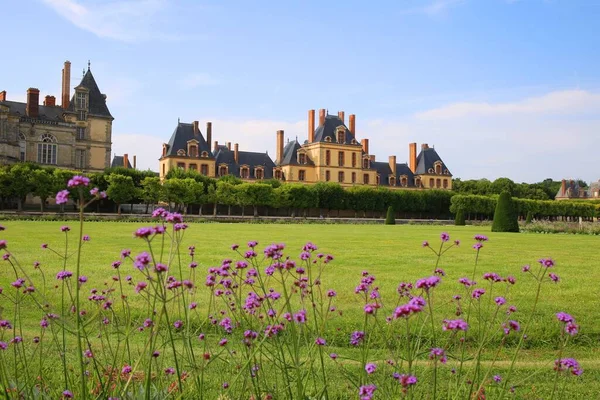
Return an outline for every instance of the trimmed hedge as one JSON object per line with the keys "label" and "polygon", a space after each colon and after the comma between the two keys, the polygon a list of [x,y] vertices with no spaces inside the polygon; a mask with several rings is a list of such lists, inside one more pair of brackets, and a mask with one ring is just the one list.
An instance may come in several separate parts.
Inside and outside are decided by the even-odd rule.
{"label": "trimmed hedge", "polygon": [[387,225],[395,225],[395,214],[394,210],[392,206],[389,206],[387,210],[387,213],[385,223]]}
{"label": "trimmed hedge", "polygon": [[519,228],[516,210],[516,208],[509,192],[506,191],[501,193],[497,201],[493,221],[492,232],[519,232]]}
{"label": "trimmed hedge", "polygon": [[456,213],[455,220],[455,225],[458,226],[465,226],[466,222],[465,223],[465,218],[464,213],[462,209],[458,209]]}

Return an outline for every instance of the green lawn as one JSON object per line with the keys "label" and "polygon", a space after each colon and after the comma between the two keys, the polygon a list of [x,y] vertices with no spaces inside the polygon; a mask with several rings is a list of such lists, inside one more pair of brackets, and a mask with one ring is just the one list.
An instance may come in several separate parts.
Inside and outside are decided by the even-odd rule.
{"label": "green lawn", "polygon": [[[439,246],[439,234],[444,231],[449,232],[451,240],[460,239],[461,244],[444,255],[439,265],[447,274],[434,296],[440,300],[436,310],[442,318],[452,318],[454,308],[446,301],[463,289],[456,283],[458,278],[472,275],[476,251],[472,248],[474,234],[482,233],[490,237],[479,254],[478,279],[484,287],[481,273],[494,271],[502,276],[513,275],[518,279],[510,297],[521,313],[516,318],[524,319],[528,315],[535,295],[533,279],[520,271],[525,263],[534,266],[539,258],[551,257],[557,262],[554,271],[561,279],[559,284],[545,283],[530,335],[529,348],[519,360],[519,375],[537,374],[535,387],[526,389],[524,398],[534,398],[545,387],[556,355],[555,346],[558,329],[554,313],[564,311],[573,315],[581,326],[580,333],[568,349],[568,355],[577,357],[586,371],[582,377],[573,380],[573,398],[590,398],[586,395],[600,392],[600,372],[598,342],[600,331],[598,312],[600,272],[596,260],[598,237],[579,235],[505,234],[490,232],[488,227],[474,227],[398,225],[314,225],[224,224],[192,224],[185,234],[184,246],[195,245],[201,283],[207,267],[216,266],[225,258],[236,258],[229,246],[235,242],[243,246],[248,240],[258,240],[261,252],[264,245],[285,242],[288,255],[297,258],[304,243],[311,240],[322,252],[331,254],[336,258],[326,269],[322,280],[325,289],[334,289],[338,292],[337,305],[345,314],[332,322],[333,328],[340,328],[344,335],[360,326],[363,316],[362,307],[354,291],[364,269],[374,274],[384,301],[396,302],[395,290],[399,282],[414,280],[432,275],[436,259],[432,251],[420,245],[427,239],[435,249]],[[133,238],[133,231],[144,224],[132,223],[95,222],[86,224],[84,231],[92,239],[84,245],[82,271],[89,279],[88,286],[101,288],[110,284],[115,271],[110,266],[113,261],[119,259],[121,250],[129,247],[134,255],[145,249],[141,240]],[[8,248],[21,263],[28,266],[35,261],[41,262],[47,278],[50,282],[62,266],[52,251],[40,249],[43,242],[59,252],[64,251],[65,239],[59,228],[65,223],[47,222],[10,222],[3,223],[6,228],[0,238],[8,240]],[[0,286],[6,289],[15,278],[10,267],[0,268]],[[32,321],[32,329],[39,324],[39,310],[22,310]],[[70,253],[74,248],[76,223],[70,223],[73,230],[70,234]],[[122,275],[137,273],[129,263],[121,268]],[[48,298],[55,301],[59,298],[53,292]],[[133,299],[131,304],[141,308],[142,304]],[[71,260],[67,269],[75,270]],[[6,302],[0,298],[0,305],[7,307]]]}

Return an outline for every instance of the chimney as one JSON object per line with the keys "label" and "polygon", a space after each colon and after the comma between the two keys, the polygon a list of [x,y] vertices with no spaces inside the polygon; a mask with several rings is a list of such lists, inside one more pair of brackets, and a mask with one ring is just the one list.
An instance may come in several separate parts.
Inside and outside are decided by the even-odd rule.
{"label": "chimney", "polygon": [[342,123],[346,124],[345,123],[345,112],[343,111],[338,111],[338,116],[340,120],[341,118]]}
{"label": "chimney", "polygon": [[310,143],[314,142],[315,121],[315,110],[313,109],[308,111],[308,142]]}
{"label": "chimney", "polygon": [[46,97],[45,95],[44,106],[55,106],[56,99],[55,96],[53,96],[47,95]]}
{"label": "chimney", "polygon": [[348,127],[351,133],[354,135],[356,134],[355,129],[355,114],[350,114],[349,117],[349,127]]}
{"label": "chimney", "polygon": [[193,132],[196,137],[199,133],[199,121],[193,121]]}
{"label": "chimney", "polygon": [[421,145],[421,149],[422,151],[428,149],[429,147],[427,143],[425,143]]}
{"label": "chimney", "polygon": [[7,92],[4,90],[0,92],[0,101],[6,101],[6,98]]}
{"label": "chimney", "polygon": [[566,181],[564,178],[561,183],[561,196],[564,196],[566,192]]}
{"label": "chimney", "polygon": [[239,147],[238,143],[235,143],[234,148],[234,157],[235,163],[238,163],[239,161]]}
{"label": "chimney", "polygon": [[276,135],[277,137],[276,146],[277,144],[276,153],[276,164],[280,164],[281,163],[283,159],[284,139],[284,130],[278,130]]}
{"label": "chimney", "polygon": [[390,156],[389,157],[389,165],[392,172],[392,175],[396,176],[396,156],[394,155]]}
{"label": "chimney", "polygon": [[231,142],[226,142],[227,149],[230,151],[231,151]]}
{"label": "chimney", "polygon": [[361,140],[361,141],[363,152],[368,155],[369,153],[369,139],[365,139],[367,138]]}
{"label": "chimney", "polygon": [[211,122],[207,122],[206,127],[206,141],[209,146],[212,140],[212,124]]}
{"label": "chimney", "polygon": [[33,88],[29,88],[27,91],[27,96],[26,115],[31,118],[37,118],[39,115],[39,89]]}
{"label": "chimney", "polygon": [[124,154],[123,157],[123,166],[124,168],[128,168],[129,161],[128,160],[128,154]]}
{"label": "chimney", "polygon": [[218,150],[218,145],[219,147],[218,141],[214,141],[214,152],[216,153]]}
{"label": "chimney", "polygon": [[137,158],[135,154],[133,157],[133,169],[136,169],[137,164],[136,160],[137,162],[136,158]]}
{"label": "chimney", "polygon": [[417,156],[417,143],[410,143],[409,146],[409,167],[413,174],[416,172]]}
{"label": "chimney", "polygon": [[63,109],[67,109],[69,107],[70,97],[70,76],[71,64],[68,60],[64,62],[64,67],[62,71],[62,100],[61,104]]}
{"label": "chimney", "polygon": [[371,162],[375,162],[375,160],[376,162],[375,155],[369,155],[369,159]]}
{"label": "chimney", "polygon": [[324,125],[325,121],[326,113],[325,115],[326,111],[325,109],[320,109],[319,112],[319,126]]}

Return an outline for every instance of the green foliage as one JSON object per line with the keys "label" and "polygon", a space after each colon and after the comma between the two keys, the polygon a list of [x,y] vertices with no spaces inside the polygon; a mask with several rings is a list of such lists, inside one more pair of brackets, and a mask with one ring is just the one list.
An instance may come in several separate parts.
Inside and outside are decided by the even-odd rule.
{"label": "green foliage", "polygon": [[533,213],[532,211],[528,211],[527,214],[526,220],[526,224],[531,224],[532,222],[533,217]]}
{"label": "green foliage", "polygon": [[394,210],[392,206],[389,206],[387,210],[387,212],[385,222],[386,225],[395,225],[395,214]]}
{"label": "green foliage", "polygon": [[458,226],[465,226],[466,222],[464,213],[462,209],[458,209],[456,212],[455,219],[455,225]]}
{"label": "green foliage", "polygon": [[217,182],[225,182],[234,185],[238,185],[243,183],[243,181],[239,178],[233,175],[224,175],[217,180]]}
{"label": "green foliage", "polygon": [[272,185],[260,183],[244,183],[236,186],[236,190],[241,203],[241,205],[252,205],[254,208],[254,215],[258,216],[257,209],[258,206],[267,206],[271,205],[274,199],[273,189]]}
{"label": "green foliage", "polygon": [[494,214],[492,229],[492,232],[519,232],[519,228],[516,208],[509,192],[505,191],[500,194],[497,202]]}
{"label": "green foliage", "polygon": [[155,204],[159,202],[162,196],[163,188],[160,182],[160,178],[156,177],[145,177],[141,182],[141,197],[146,204]]}
{"label": "green foliage", "polygon": [[120,214],[120,205],[128,202],[133,199],[136,195],[137,190],[132,177],[113,173],[108,176],[107,180],[109,183],[107,190],[107,197],[116,203],[119,214]]}

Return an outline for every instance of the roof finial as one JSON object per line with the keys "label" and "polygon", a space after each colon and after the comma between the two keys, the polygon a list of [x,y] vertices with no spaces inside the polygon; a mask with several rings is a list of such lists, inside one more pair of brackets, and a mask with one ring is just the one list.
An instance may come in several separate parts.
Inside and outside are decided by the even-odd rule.
{"label": "roof finial", "polygon": [[180,122],[180,118],[178,116],[178,125]]}
{"label": "roof finial", "polygon": [[85,76],[85,71],[86,73],[85,69],[82,69],[82,76]]}
{"label": "roof finial", "polygon": [[88,72],[90,70],[90,66],[91,64],[89,58],[88,60]]}

